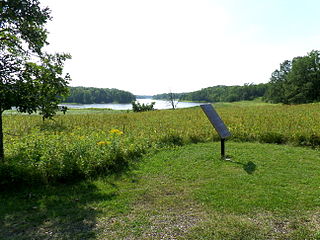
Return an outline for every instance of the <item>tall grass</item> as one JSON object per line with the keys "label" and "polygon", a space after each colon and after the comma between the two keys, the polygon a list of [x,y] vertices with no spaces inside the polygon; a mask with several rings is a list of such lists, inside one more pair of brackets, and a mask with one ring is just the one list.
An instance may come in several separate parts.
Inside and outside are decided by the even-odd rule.
{"label": "tall grass", "polygon": [[[9,184],[15,182],[45,182],[64,181],[69,179],[95,176],[95,175],[119,171],[130,164],[132,160],[137,158],[147,151],[191,143],[204,142],[220,139],[199,107],[189,109],[165,110],[151,112],[108,114],[99,113],[60,115],[56,116],[54,121],[47,121],[43,122],[40,116],[33,115],[5,114],[4,119],[5,145],[6,163],[0,166],[0,184]],[[316,147],[320,146],[320,104],[314,104],[290,106],[274,105],[248,105],[244,104],[224,105],[215,106],[221,117],[229,128],[232,134],[231,139],[235,141],[256,141],[269,143],[288,144]],[[120,134],[114,134],[117,130]]]}

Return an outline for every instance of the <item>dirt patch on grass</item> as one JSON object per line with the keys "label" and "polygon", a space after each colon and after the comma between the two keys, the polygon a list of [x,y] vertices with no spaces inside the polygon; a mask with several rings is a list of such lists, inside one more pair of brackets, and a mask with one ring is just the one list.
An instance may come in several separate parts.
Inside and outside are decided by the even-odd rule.
{"label": "dirt patch on grass", "polygon": [[133,209],[130,214],[115,218],[107,219],[100,219],[97,224],[97,227],[101,234],[99,233],[100,239],[171,239],[177,239],[187,233],[192,228],[204,220],[205,217],[203,212],[199,212],[199,209],[180,209],[178,212],[177,209],[148,209],[139,207]]}
{"label": "dirt patch on grass", "polygon": [[146,186],[131,207],[131,211],[127,214],[115,218],[103,219],[98,220],[97,228],[101,234],[99,239],[177,239],[186,234],[189,230],[207,219],[207,212],[197,203],[191,200],[187,189],[180,185],[176,185],[167,181],[160,184],[158,183],[158,187],[150,187]]}

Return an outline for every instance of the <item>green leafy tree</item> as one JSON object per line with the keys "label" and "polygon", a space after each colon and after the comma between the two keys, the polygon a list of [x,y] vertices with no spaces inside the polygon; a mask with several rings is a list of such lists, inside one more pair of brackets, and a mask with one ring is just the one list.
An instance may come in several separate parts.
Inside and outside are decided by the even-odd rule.
{"label": "green leafy tree", "polygon": [[227,86],[221,85],[205,88],[195,92],[185,93],[181,96],[181,100],[195,101],[214,102],[230,102],[246,100],[252,100],[264,96],[267,88],[267,84],[245,84],[242,86]]}
{"label": "green leafy tree", "polygon": [[40,110],[40,114],[45,118],[49,118],[53,116],[58,109],[57,105],[63,96],[67,94],[67,84],[70,79],[69,75],[63,76],[63,69],[64,61],[71,56],[67,54],[58,54],[52,55],[45,53],[42,49],[47,44],[47,32],[44,26],[50,18],[50,10],[47,8],[41,8],[39,0],[0,0],[0,161],[4,161],[3,131],[2,120],[3,111],[16,107],[18,111],[30,113]]}
{"label": "green leafy tree", "polygon": [[129,103],[136,100],[136,98],[133,94],[129,92],[116,89],[101,88],[85,87],[70,87],[70,95],[66,98],[65,102],[70,103],[80,103],[84,104],[99,103],[110,103],[114,102],[123,103]]}
{"label": "green leafy tree", "polygon": [[276,103],[295,104],[307,103],[320,101],[320,51],[313,50],[305,56],[292,58],[292,61],[285,61],[280,65],[280,69],[273,72],[269,83],[269,87],[265,97],[268,101]]}
{"label": "green leafy tree", "polygon": [[320,51],[312,51],[306,56],[301,57],[297,57],[292,60],[292,68],[288,76],[287,88],[287,92],[286,96],[289,103],[305,103],[316,102],[320,101]]}
{"label": "green leafy tree", "polygon": [[267,101],[274,103],[288,103],[288,102],[285,96],[286,94],[286,87],[288,79],[288,75],[291,70],[292,66],[292,62],[287,60],[284,61],[284,62],[280,64],[280,69],[275,70],[272,74],[270,80],[268,88],[264,97]]}

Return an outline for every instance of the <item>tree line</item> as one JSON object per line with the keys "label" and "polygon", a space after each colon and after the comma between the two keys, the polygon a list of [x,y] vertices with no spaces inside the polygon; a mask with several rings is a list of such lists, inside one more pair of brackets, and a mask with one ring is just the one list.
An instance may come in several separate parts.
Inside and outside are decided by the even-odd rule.
{"label": "tree line", "polygon": [[110,103],[114,102],[121,103],[131,103],[131,102],[136,100],[136,96],[131,93],[126,91],[115,89],[102,88],[84,87],[69,87],[69,91],[70,93],[68,97],[64,100],[64,102],[73,103],[88,104],[97,103],[97,104],[102,103]]}
{"label": "tree line", "polygon": [[193,101],[216,102],[231,102],[247,100],[252,100],[256,98],[264,96],[267,88],[267,84],[246,84],[243,86],[228,86],[220,85],[212,87],[205,88],[201,90],[184,94],[181,96],[181,100],[188,101]]}
{"label": "tree line", "polygon": [[[314,50],[304,56],[300,56],[296,57],[291,60],[285,60],[280,64],[280,68],[275,70],[271,75],[270,82],[263,84],[245,84],[242,86],[227,86],[221,85],[205,88],[197,91],[186,93],[175,93],[179,100],[184,101],[225,102],[230,102],[248,100],[252,100],[260,97],[265,101],[273,103],[294,104],[311,103],[320,101],[320,51]],[[169,101],[170,92],[153,96],[154,99],[161,99]]]}
{"label": "tree line", "polygon": [[165,93],[154,95],[152,97],[153,99],[162,100],[168,100],[170,98],[170,94],[175,94],[175,95],[177,99],[181,99],[184,94],[187,94],[185,93],[173,93],[169,92],[171,93]]}
{"label": "tree line", "polygon": [[[229,86],[221,85],[205,88],[197,91],[186,93],[174,93],[176,98],[182,101],[186,101],[209,102],[230,102],[246,100],[252,100],[259,97],[263,97],[267,89],[267,84],[246,84],[243,86]],[[166,100],[170,100],[170,93],[166,93],[153,96],[154,99]]]}
{"label": "tree line", "polygon": [[320,51],[316,50],[313,50],[305,56],[296,57],[291,60],[286,60],[280,64],[280,68],[275,70],[272,74],[268,85],[268,89],[265,95],[265,100],[273,103],[296,104],[318,102],[320,101]]}

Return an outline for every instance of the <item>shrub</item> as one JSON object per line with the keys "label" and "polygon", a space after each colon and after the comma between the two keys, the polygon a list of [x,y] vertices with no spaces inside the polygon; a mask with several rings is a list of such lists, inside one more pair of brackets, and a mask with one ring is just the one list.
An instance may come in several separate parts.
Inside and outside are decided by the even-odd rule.
{"label": "shrub", "polygon": [[145,151],[142,144],[134,144],[119,130],[113,129],[106,133],[94,134],[87,136],[83,136],[72,133],[70,134],[48,134],[40,131],[24,137],[11,146],[10,151],[5,163],[0,164],[0,185],[5,185],[17,183],[46,183],[63,182],[71,180],[92,177],[104,174],[116,173],[128,167],[134,159],[140,158]]}
{"label": "shrub", "polygon": [[150,104],[140,104],[138,101],[137,103],[134,101],[132,101],[132,106],[133,112],[139,112],[150,111],[154,110],[154,108],[155,102],[151,102]]}
{"label": "shrub", "polygon": [[168,133],[164,135],[164,136],[160,138],[160,142],[162,145],[171,146],[182,146],[184,143],[183,138],[180,134],[173,131],[168,131]]}
{"label": "shrub", "polygon": [[261,134],[260,138],[261,142],[270,143],[283,144],[287,141],[285,137],[281,134],[276,132],[269,132]]}
{"label": "shrub", "polygon": [[311,134],[310,139],[310,144],[313,148],[314,147],[320,146],[320,136],[316,134]]}

